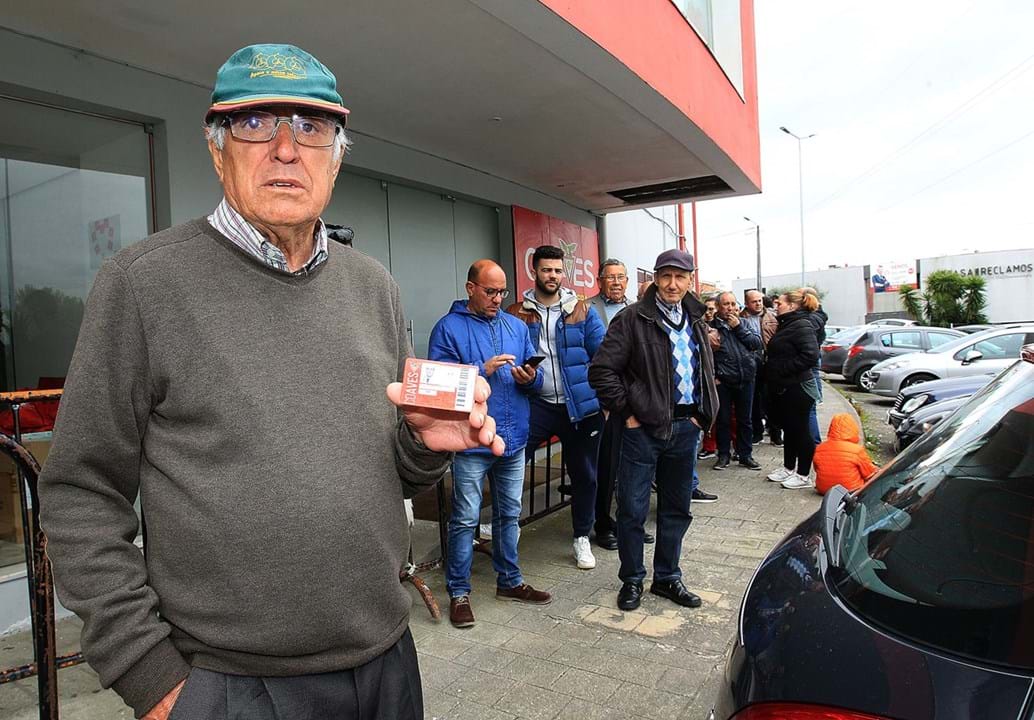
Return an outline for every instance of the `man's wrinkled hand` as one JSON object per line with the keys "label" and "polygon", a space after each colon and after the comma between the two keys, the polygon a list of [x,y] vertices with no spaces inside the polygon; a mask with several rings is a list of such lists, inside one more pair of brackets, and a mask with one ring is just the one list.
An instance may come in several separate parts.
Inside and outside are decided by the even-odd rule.
{"label": "man's wrinkled hand", "polygon": [[186,681],[184,680],[179,683],[164,697],[142,717],[142,720],[167,720],[171,712]]}
{"label": "man's wrinkled hand", "polygon": [[439,452],[457,452],[483,446],[489,448],[495,456],[501,456],[505,451],[505,443],[496,433],[496,421],[488,414],[487,399],[492,392],[486,380],[479,376],[476,380],[473,407],[469,415],[443,410],[402,406],[402,384],[398,382],[389,384],[385,390],[390,402],[401,408],[406,424],[428,449]]}

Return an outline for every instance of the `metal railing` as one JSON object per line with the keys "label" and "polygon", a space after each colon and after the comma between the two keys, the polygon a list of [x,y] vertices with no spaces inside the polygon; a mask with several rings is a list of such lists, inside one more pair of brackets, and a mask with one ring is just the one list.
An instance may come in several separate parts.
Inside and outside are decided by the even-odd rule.
{"label": "metal railing", "polygon": [[40,525],[38,487],[40,463],[21,443],[20,410],[24,403],[36,401],[57,401],[61,396],[62,390],[34,390],[0,393],[0,403],[11,406],[13,421],[13,437],[0,432],[0,451],[12,460],[16,471],[23,534],[33,642],[34,662],[17,667],[0,669],[0,685],[35,675],[38,681],[38,703],[40,720],[57,720],[59,716],[57,685],[57,670],[84,662],[81,652],[57,656],[55,625],[55,600],[51,567],[46,552],[46,537]]}

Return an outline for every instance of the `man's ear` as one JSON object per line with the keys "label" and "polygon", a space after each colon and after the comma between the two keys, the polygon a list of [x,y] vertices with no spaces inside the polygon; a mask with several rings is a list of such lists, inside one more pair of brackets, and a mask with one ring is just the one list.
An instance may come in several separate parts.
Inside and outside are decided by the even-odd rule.
{"label": "man's ear", "polygon": [[208,143],[208,147],[213,163],[214,168],[221,183],[223,179],[223,162],[222,151],[218,149],[213,141],[209,139]]}

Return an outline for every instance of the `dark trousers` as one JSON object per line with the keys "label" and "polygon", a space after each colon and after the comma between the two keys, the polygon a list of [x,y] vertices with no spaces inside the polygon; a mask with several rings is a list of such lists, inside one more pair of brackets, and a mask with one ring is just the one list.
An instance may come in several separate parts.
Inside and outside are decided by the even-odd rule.
{"label": "dark trousers", "polygon": [[526,459],[531,460],[538,445],[555,435],[559,438],[563,446],[564,460],[571,479],[572,491],[571,501],[573,537],[588,536],[593,527],[597,487],[597,460],[604,423],[601,413],[596,413],[576,423],[571,422],[568,415],[566,404],[553,404],[534,397],[531,402],[529,437],[526,448]]}
{"label": "dark trousers", "polygon": [[736,428],[735,449],[742,461],[752,456],[752,432],[751,415],[754,391],[752,382],[744,385],[730,385],[721,380],[717,387],[719,402],[717,421],[717,451],[720,456],[729,457],[732,438],[732,419],[735,412]]}
{"label": "dark trousers", "polygon": [[644,525],[650,508],[651,482],[656,478],[657,492],[657,527],[653,566],[653,580],[666,581],[682,577],[679,561],[683,539],[692,519],[690,508],[696,457],[701,431],[691,420],[678,420],[673,423],[672,434],[668,440],[656,439],[645,428],[625,429],[622,434],[620,461],[617,484],[617,532],[620,563],[619,578],[624,582],[642,583],[646,575],[643,557]]}
{"label": "dark trousers", "polygon": [[810,429],[810,414],[815,404],[813,399],[803,389],[799,382],[783,387],[770,386],[769,397],[770,414],[776,417],[783,432],[784,450],[784,467],[794,471],[803,476],[807,476],[810,471],[816,445]]}
{"label": "dark trousers", "polygon": [[754,391],[751,414],[752,418],[753,437],[759,440],[762,438],[764,431],[764,422],[766,418],[765,393],[765,386],[763,372],[763,364],[759,362],[754,384]]}
{"label": "dark trousers", "polygon": [[310,675],[283,677],[263,677],[228,675],[199,668],[192,669],[168,720],[298,720],[304,718],[343,718],[367,720],[423,720],[423,698],[417,657],[411,632],[407,629],[401,638],[384,653],[363,665],[349,670]]}
{"label": "dark trousers", "polygon": [[624,424],[616,415],[612,414],[605,422],[598,456],[596,502],[595,507],[595,531],[597,536],[609,533],[616,533],[616,521],[611,515],[615,487],[616,475],[619,466],[622,432]]}

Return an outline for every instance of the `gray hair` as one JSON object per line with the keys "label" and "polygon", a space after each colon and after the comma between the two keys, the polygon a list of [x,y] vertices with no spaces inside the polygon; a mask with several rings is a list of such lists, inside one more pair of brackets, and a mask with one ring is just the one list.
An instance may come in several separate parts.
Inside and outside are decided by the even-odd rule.
{"label": "gray hair", "polygon": [[[224,121],[225,115],[216,115],[205,125],[204,130],[206,140],[211,142],[218,150],[222,151],[225,145],[226,134],[227,130]],[[333,147],[333,161],[338,161],[346,154],[354,142],[343,127],[339,124],[340,131],[335,136]]]}
{"label": "gray hair", "polygon": [[619,260],[615,258],[607,258],[601,265],[599,271],[599,276],[602,277],[604,272],[607,267],[612,266],[621,266],[623,270],[627,272],[627,268],[624,263]]}

